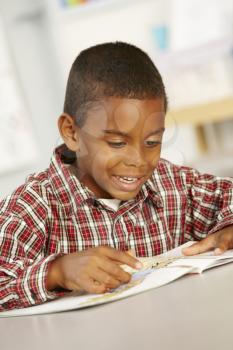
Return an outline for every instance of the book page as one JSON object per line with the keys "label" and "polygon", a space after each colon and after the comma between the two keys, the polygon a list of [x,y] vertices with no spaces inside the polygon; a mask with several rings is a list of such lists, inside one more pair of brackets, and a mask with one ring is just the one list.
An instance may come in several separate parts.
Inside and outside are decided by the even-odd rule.
{"label": "book page", "polygon": [[4,312],[0,312],[0,318],[3,317],[20,316],[58,312],[76,309],[102,304],[116,300],[122,299],[151,289],[156,288],[171,282],[192,271],[194,269],[189,266],[175,267],[171,269],[169,267],[160,267],[143,269],[132,273],[132,277],[130,282],[115,289],[108,293],[100,294],[86,294],[82,295],[75,293],[70,293],[66,296],[37,306],[28,307],[28,308],[12,310]]}
{"label": "book page", "polygon": [[202,254],[190,257],[185,256],[181,253],[183,248],[191,245],[196,242],[187,242],[187,243],[156,257],[150,258],[138,258],[143,262],[144,266],[140,271],[131,269],[132,277],[130,282],[119,287],[107,293],[101,294],[86,294],[70,293],[66,296],[43,304],[22,309],[12,310],[0,313],[0,317],[20,316],[51,313],[72,310],[107,303],[111,301],[118,300],[141,293],[145,291],[159,287],[169,283],[189,273],[201,272],[202,270],[218,264],[224,264],[233,261],[233,249],[219,256],[215,256],[212,251]]}
{"label": "book page", "polygon": [[177,267],[186,266],[193,267],[192,273],[201,273],[205,270],[214,267],[229,263],[233,261],[233,249],[227,251],[220,255],[215,255],[213,250],[203,253],[196,255],[191,256],[187,256],[183,255],[182,250],[184,248],[190,246],[196,242],[190,241],[186,243],[157,257],[140,259],[144,265],[144,269],[147,268],[159,266],[161,267],[166,266],[173,267]]}
{"label": "book page", "polygon": [[106,303],[116,300],[122,299],[164,285],[192,271],[192,267],[175,267],[172,269],[148,269],[144,271],[140,271],[133,274],[130,282],[119,287],[111,292],[102,294],[89,294],[81,295],[73,293],[59,299],[47,302],[43,304],[22,309],[16,309],[0,313],[0,317],[22,316],[40,314],[44,314],[78,309]]}

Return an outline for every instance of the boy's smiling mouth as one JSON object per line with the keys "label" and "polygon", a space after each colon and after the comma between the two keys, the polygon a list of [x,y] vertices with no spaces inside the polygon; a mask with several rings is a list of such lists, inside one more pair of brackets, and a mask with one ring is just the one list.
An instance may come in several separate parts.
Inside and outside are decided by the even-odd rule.
{"label": "boy's smiling mouth", "polygon": [[113,175],[112,177],[114,184],[119,190],[131,192],[132,191],[136,191],[134,190],[140,189],[145,180],[145,176],[132,176],[126,175],[128,176],[122,175]]}
{"label": "boy's smiling mouth", "polygon": [[123,176],[125,177],[118,176],[117,179],[118,177],[119,181],[126,183],[131,183],[137,181],[138,178],[134,177],[129,177]]}

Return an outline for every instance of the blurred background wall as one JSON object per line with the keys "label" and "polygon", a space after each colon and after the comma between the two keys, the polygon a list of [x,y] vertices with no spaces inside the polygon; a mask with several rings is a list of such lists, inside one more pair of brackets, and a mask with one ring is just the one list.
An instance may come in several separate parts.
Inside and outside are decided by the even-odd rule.
{"label": "blurred background wall", "polygon": [[21,184],[29,173],[41,170],[48,166],[53,148],[61,142],[58,133],[56,123],[57,118],[62,111],[66,79],[73,60],[82,49],[99,42],[121,40],[136,44],[149,54],[163,75],[169,99],[169,110],[162,156],[175,163],[193,166],[203,171],[223,176],[233,176],[233,8],[233,3],[229,0],[142,0],[95,0],[90,1],[60,0],[0,0],[0,190],[0,199]]}

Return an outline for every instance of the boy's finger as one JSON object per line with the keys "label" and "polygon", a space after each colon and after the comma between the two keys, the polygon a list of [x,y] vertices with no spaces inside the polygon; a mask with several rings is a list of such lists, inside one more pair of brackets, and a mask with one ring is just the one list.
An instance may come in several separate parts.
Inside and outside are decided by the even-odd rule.
{"label": "boy's finger", "polygon": [[125,252],[131,256],[135,257],[135,252],[131,249]]}
{"label": "boy's finger", "polygon": [[[80,281],[80,285],[82,288],[84,290],[89,293],[100,294],[100,293],[104,293],[106,291],[106,287],[104,283],[99,283],[101,282],[95,283],[95,282],[92,278],[88,276]],[[75,288],[74,288],[73,290],[79,290]]]}
{"label": "boy's finger", "polygon": [[[125,252],[131,256],[135,257],[135,254],[133,250],[129,250]],[[122,265],[122,263],[118,261],[114,260],[113,260],[116,264],[121,265]]]}
{"label": "boy's finger", "polygon": [[112,260],[116,261],[117,263],[129,265],[131,267],[135,269],[141,269],[142,267],[142,263],[134,257],[126,252],[120,251],[115,249],[111,247],[104,246],[99,248],[98,251],[100,254],[104,255]]}
{"label": "boy's finger", "polygon": [[105,285],[106,287],[111,289],[116,288],[122,283],[112,275],[111,275],[103,270],[98,268],[97,268],[93,271],[92,272],[91,277],[101,285]]}
{"label": "boy's finger", "polygon": [[219,243],[218,241],[214,250],[214,254],[217,255],[219,255],[223,253],[229,249],[230,248],[231,248],[230,244],[229,239],[223,237],[223,238],[219,240]]}
{"label": "boy's finger", "polygon": [[202,253],[210,250],[214,248],[215,248],[215,238],[212,236],[208,236],[208,237],[204,239],[199,242],[193,244],[192,246],[185,248],[182,249],[182,253],[185,255],[189,256],[190,255],[194,255]]}
{"label": "boy's finger", "polygon": [[[122,283],[128,283],[131,277],[131,275],[125,271],[124,270],[122,267],[115,263],[116,262],[112,260],[105,257],[101,257],[103,258],[99,260],[98,264],[98,268],[102,270],[105,273],[109,275],[109,277],[111,277],[121,282]],[[108,281],[104,280],[105,283],[108,283],[106,282]]]}

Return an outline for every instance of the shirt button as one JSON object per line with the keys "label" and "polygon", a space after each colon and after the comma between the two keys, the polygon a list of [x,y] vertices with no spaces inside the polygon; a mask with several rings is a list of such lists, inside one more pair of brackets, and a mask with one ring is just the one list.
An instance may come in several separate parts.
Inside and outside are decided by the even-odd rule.
{"label": "shirt button", "polygon": [[95,200],[93,201],[93,205],[96,209],[97,208],[99,207],[99,203]]}
{"label": "shirt button", "polygon": [[35,302],[37,299],[37,295],[36,294],[32,292],[31,295],[31,296],[34,300]]}

